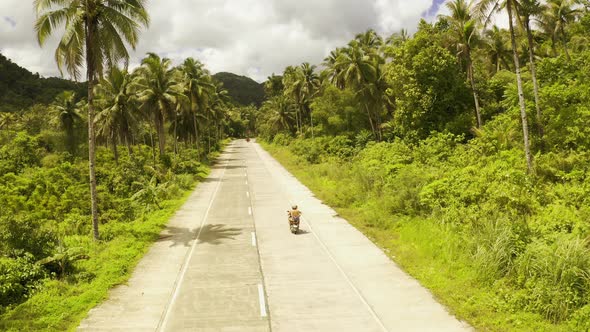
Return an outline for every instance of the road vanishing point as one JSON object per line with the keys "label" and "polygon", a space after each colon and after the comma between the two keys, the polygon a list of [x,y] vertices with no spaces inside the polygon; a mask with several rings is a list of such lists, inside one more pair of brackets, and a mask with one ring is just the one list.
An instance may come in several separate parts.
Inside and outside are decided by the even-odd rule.
{"label": "road vanishing point", "polygon": [[[426,289],[404,272],[367,238],[329,207],[325,205],[255,142],[236,140],[227,146],[208,178],[198,186],[184,205],[177,212],[135,269],[128,283],[113,288],[104,302],[91,310],[79,327],[79,331],[300,331],[375,332],[394,331],[473,331],[470,326],[451,315]],[[286,211],[295,202],[303,212],[300,234],[292,235],[289,230]]]}

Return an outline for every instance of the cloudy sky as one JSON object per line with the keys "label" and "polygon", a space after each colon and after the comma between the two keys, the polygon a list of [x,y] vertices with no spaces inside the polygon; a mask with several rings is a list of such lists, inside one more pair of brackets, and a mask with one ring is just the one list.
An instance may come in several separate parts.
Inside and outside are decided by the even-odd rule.
{"label": "cloudy sky", "polygon": [[[404,28],[414,30],[420,18],[430,19],[438,14],[440,5],[446,0],[149,0],[147,6],[151,19],[150,27],[142,32],[139,45],[132,54],[131,67],[137,66],[146,52],[153,51],[178,63],[190,56],[202,60],[212,72],[227,71],[249,76],[261,82],[273,72],[281,73],[285,66],[306,61],[317,64],[333,49],[344,44],[357,33],[373,28],[385,36]],[[51,39],[42,49],[37,44],[33,28],[35,17],[31,0],[0,0],[0,52],[18,64],[44,76],[59,76],[53,55],[58,39]]]}

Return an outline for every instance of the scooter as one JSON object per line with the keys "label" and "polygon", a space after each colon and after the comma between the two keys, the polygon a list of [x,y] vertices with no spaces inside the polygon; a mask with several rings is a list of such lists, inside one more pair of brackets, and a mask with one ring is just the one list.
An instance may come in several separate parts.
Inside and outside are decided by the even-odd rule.
{"label": "scooter", "polygon": [[289,225],[291,233],[296,234],[297,234],[299,229],[300,219],[299,217],[295,218],[293,218],[289,212],[290,211],[287,211],[289,215],[288,219],[289,221]]}

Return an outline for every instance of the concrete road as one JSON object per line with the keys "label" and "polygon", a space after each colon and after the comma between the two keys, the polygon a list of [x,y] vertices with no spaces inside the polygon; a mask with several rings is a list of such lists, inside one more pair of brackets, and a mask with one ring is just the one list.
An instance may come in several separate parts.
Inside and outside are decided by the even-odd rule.
{"label": "concrete road", "polygon": [[[79,327],[80,331],[398,331],[471,331],[470,327],[449,314],[428,292],[387,258],[380,249],[328,207],[324,205],[306,188],[254,142],[234,141],[225,151],[208,179],[198,187],[188,201],[177,213],[136,269],[128,284],[117,287],[110,292],[109,299],[92,310]],[[289,232],[285,210],[297,202],[304,214],[300,233],[296,236]]]}

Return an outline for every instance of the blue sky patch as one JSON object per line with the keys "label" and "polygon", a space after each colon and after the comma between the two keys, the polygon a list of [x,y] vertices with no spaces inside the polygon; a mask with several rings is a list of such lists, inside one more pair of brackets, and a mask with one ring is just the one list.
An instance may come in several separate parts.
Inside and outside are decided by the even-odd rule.
{"label": "blue sky patch", "polygon": [[426,17],[431,17],[435,15],[438,11],[440,7],[446,0],[433,0],[432,3],[431,7],[426,11],[424,12],[423,16]]}

